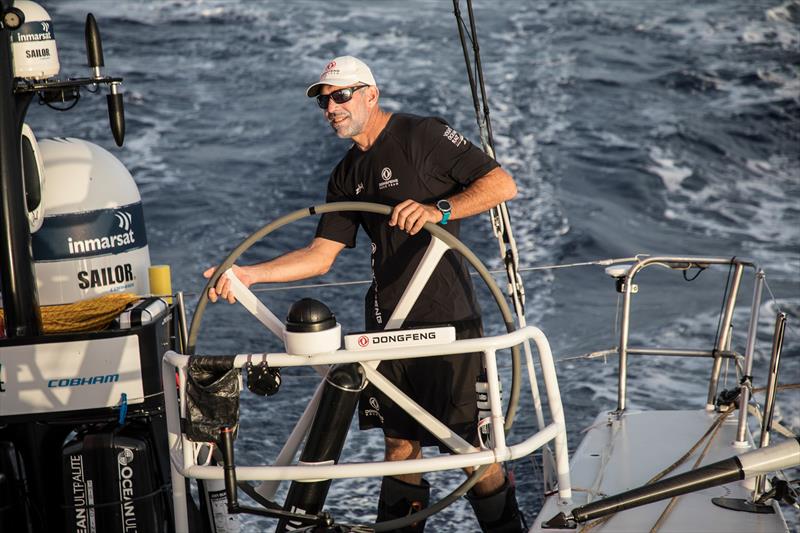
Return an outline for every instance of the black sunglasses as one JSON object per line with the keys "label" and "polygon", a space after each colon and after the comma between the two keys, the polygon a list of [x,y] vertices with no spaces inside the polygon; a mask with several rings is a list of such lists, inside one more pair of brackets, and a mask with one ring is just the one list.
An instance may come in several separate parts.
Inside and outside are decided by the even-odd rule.
{"label": "black sunglasses", "polygon": [[369,85],[360,85],[360,86],[344,88],[333,92],[328,95],[319,95],[316,97],[319,107],[323,109],[327,109],[331,98],[336,104],[342,104],[350,101],[355,91],[368,86]]}

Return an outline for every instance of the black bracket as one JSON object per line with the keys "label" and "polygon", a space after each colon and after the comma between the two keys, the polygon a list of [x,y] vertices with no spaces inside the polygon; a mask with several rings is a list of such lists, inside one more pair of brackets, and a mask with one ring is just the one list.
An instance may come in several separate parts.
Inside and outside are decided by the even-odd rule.
{"label": "black bracket", "polygon": [[577,529],[577,522],[570,516],[564,515],[566,513],[560,512],[549,520],[542,522],[541,527],[544,529]]}

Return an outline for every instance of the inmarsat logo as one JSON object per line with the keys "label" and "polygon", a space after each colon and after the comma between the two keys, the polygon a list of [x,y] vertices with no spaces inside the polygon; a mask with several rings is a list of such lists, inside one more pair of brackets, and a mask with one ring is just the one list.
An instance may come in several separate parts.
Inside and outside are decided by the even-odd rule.
{"label": "inmarsat logo", "polygon": [[32,245],[35,261],[57,261],[96,256],[111,256],[139,249],[148,246],[141,203],[132,204],[75,213],[68,213],[45,216],[41,229],[32,235]]}
{"label": "inmarsat logo", "polygon": [[66,238],[69,252],[72,255],[90,252],[109,250],[133,244],[136,240],[132,226],[133,217],[128,211],[116,211],[114,214],[121,232],[114,235],[109,235],[97,238],[79,240],[75,240],[71,237]]}
{"label": "inmarsat logo", "polygon": [[[12,35],[15,42],[36,42],[50,40],[54,39],[50,22],[39,21],[26,24]],[[37,31],[40,26],[41,30]]]}
{"label": "inmarsat logo", "polygon": [[369,345],[369,337],[365,335],[361,335],[358,339],[358,343],[360,347],[365,347]]}
{"label": "inmarsat logo", "polygon": [[381,181],[379,184],[379,189],[382,190],[386,188],[397,186],[399,182],[397,178],[393,178],[392,170],[388,167],[384,167],[381,171],[380,178],[381,176]]}
{"label": "inmarsat logo", "polygon": [[116,211],[115,216],[119,222],[118,227],[126,232],[130,230],[132,220],[132,216],[130,213],[123,211]]}

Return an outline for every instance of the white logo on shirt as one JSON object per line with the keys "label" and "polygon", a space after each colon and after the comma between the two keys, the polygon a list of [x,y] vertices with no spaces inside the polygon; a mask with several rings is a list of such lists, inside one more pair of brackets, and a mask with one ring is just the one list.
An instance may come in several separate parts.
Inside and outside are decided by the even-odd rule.
{"label": "white logo on shirt", "polygon": [[356,186],[355,193],[357,195],[358,195],[364,190],[364,186],[363,182],[361,182]]}
{"label": "white logo on shirt", "polygon": [[368,402],[372,409],[364,409],[364,416],[377,416],[380,420],[382,424],[384,422],[384,418],[380,412],[380,407],[378,402],[376,398],[373,396],[369,398]]}
{"label": "white logo on shirt", "polygon": [[388,167],[384,167],[381,172],[381,180],[382,180],[379,184],[379,190],[382,190],[386,188],[397,186],[399,183],[398,179],[392,177],[392,170]]}
{"label": "white logo on shirt", "polygon": [[459,133],[448,126],[444,132],[443,136],[450,140],[455,146],[460,146],[467,143],[467,142],[463,135],[459,134]]}

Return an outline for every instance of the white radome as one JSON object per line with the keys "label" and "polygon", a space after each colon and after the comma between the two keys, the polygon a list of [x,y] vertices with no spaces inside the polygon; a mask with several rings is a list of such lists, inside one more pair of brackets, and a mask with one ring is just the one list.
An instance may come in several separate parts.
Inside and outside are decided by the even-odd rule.
{"label": "white radome", "polygon": [[13,69],[14,77],[38,80],[46,79],[58,75],[60,68],[53,24],[47,11],[35,2],[27,0],[16,0],[13,6],[24,13],[24,22],[21,27],[12,32],[12,43]]}

